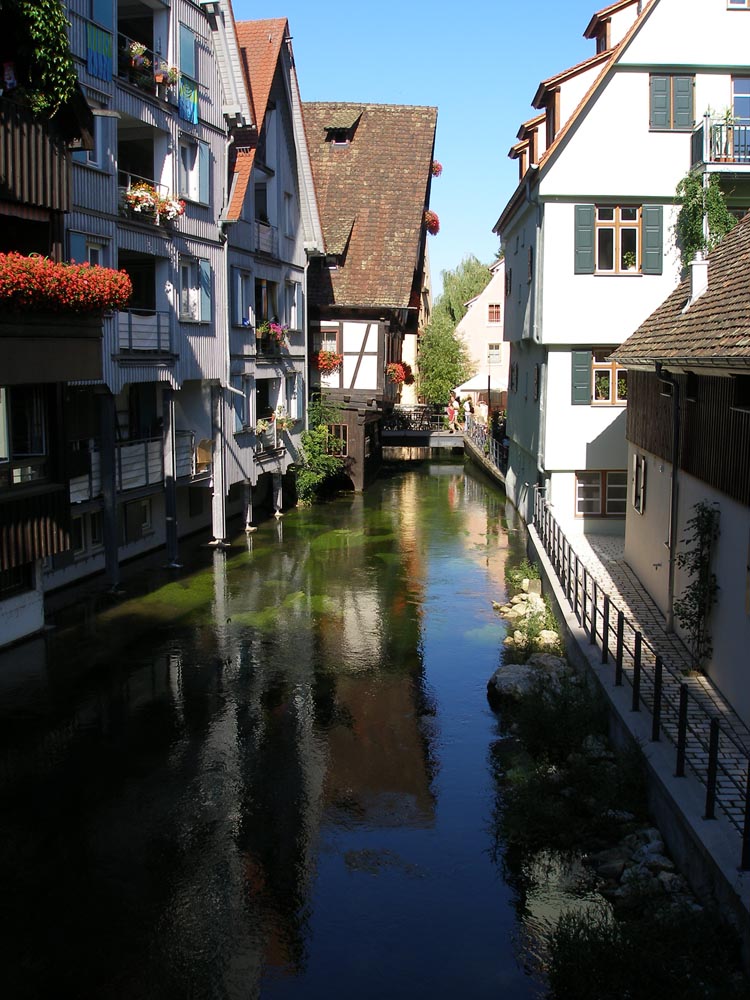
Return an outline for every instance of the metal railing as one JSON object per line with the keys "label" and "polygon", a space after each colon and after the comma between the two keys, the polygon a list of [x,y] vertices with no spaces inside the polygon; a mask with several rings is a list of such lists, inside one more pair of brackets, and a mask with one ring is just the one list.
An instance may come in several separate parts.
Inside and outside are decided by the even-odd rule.
{"label": "metal railing", "polygon": [[118,47],[117,74],[119,78],[152,95],[156,93],[155,71],[161,68],[165,61],[161,56],[137,40],[133,39],[122,33],[117,33]]}
{"label": "metal railing", "polygon": [[485,424],[479,421],[471,414],[465,415],[464,434],[476,447],[482,451],[486,459],[500,471],[504,476],[507,471],[508,457],[507,447],[493,437],[490,428]]}
{"label": "metal railing", "polygon": [[255,220],[255,243],[257,251],[277,258],[279,254],[278,239],[278,227]]}
{"label": "metal railing", "polygon": [[384,419],[383,428],[387,430],[413,430],[436,431],[441,430],[445,427],[444,411],[442,407],[438,408],[423,404],[411,405],[413,406],[396,405],[393,409]]}
{"label": "metal railing", "polygon": [[731,117],[716,118],[706,115],[693,133],[691,147],[691,162],[693,166],[703,163],[712,163],[750,164],[750,120]]}
{"label": "metal railing", "polygon": [[714,819],[718,806],[741,837],[741,871],[750,870],[750,752],[742,740],[724,724],[719,712],[713,713],[691,687],[690,679],[668,664],[660,653],[614,603],[575,551],[553,516],[544,496],[538,491],[535,500],[534,527],[551,562],[572,611],[593,645],[601,649],[601,664],[613,664],[615,686],[629,684],[631,688],[631,712],[640,712],[643,708],[651,714],[651,740],[655,742],[664,737],[675,746],[675,777],[683,777],[687,766],[706,788],[704,819]]}
{"label": "metal railing", "polygon": [[157,311],[131,309],[118,312],[118,336],[117,340],[119,352],[141,352],[154,356],[162,357],[173,353],[170,317],[170,313],[166,311]]}

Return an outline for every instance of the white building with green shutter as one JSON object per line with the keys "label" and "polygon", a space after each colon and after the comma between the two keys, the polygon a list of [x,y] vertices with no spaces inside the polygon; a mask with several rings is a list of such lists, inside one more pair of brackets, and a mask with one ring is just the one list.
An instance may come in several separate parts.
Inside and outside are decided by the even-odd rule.
{"label": "white building with green shutter", "polygon": [[509,156],[519,161],[519,185],[495,225],[506,253],[506,295],[504,336],[511,346],[508,410],[509,460],[507,494],[527,520],[531,517],[535,488],[544,487],[558,517],[571,530],[623,533],[628,485],[626,435],[627,373],[606,359],[655,308],[678,282],[681,267],[673,236],[675,185],[689,171],[722,173],[731,206],[739,212],[750,205],[750,69],[743,71],[750,45],[750,4],[721,0],[621,0],[594,14],[584,33],[597,47],[592,58],[541,83],[533,100],[538,116],[523,124]]}

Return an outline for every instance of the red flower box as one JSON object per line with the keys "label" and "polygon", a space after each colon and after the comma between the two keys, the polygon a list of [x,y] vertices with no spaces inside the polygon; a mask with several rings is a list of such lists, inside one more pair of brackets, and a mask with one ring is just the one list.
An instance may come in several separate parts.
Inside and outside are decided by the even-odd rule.
{"label": "red flower box", "polygon": [[106,311],[125,309],[132,293],[132,284],[126,272],[87,264],[72,264],[58,263],[41,256],[26,256],[16,253],[0,254],[0,306],[15,312],[51,313],[100,314]]}

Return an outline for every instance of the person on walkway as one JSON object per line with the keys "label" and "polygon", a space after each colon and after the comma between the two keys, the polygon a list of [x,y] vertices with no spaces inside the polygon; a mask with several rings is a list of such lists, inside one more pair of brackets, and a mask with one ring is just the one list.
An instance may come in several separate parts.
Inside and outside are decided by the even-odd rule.
{"label": "person on walkway", "polygon": [[464,422],[467,423],[469,416],[473,414],[474,410],[473,406],[471,402],[471,398],[467,396],[463,403]]}
{"label": "person on walkway", "polygon": [[449,433],[453,433],[459,430],[457,422],[458,411],[459,403],[455,393],[452,392],[450,398],[447,408],[448,423],[449,429]]}

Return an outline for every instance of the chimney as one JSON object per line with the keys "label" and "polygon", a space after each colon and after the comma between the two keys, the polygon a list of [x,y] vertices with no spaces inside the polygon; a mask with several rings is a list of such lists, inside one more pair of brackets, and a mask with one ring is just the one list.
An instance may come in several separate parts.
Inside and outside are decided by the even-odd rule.
{"label": "chimney", "polygon": [[684,312],[688,310],[698,298],[706,292],[708,288],[709,273],[709,263],[702,252],[698,251],[695,256],[694,260],[690,263],[690,298],[683,311]]}

